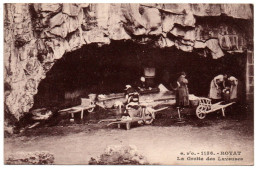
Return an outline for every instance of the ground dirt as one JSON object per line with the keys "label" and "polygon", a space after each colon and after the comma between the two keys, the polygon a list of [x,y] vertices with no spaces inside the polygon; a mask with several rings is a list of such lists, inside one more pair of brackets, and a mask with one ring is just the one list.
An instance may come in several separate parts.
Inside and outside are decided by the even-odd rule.
{"label": "ground dirt", "polygon": [[[91,157],[96,157],[102,154],[107,146],[112,145],[135,145],[140,153],[146,157],[150,164],[171,164],[202,165],[213,164],[217,165],[224,164],[253,164],[253,132],[253,117],[247,114],[237,114],[234,112],[227,112],[225,119],[220,113],[216,112],[209,114],[205,119],[201,120],[196,117],[194,109],[185,109],[181,111],[184,122],[180,123],[177,122],[178,115],[176,109],[170,108],[157,114],[155,120],[152,125],[143,125],[133,124],[130,130],[125,130],[125,126],[118,129],[116,125],[108,127],[106,122],[102,123],[97,123],[100,119],[116,117],[113,111],[108,111],[100,109],[90,114],[86,113],[83,124],[77,116],[74,123],[69,122],[69,116],[62,117],[56,116],[55,121],[45,122],[38,127],[33,129],[23,129],[21,133],[5,137],[4,144],[5,160],[10,154],[18,152],[48,151],[54,154],[55,158],[55,164],[87,164]],[[242,157],[244,161],[217,161],[218,157],[227,158]],[[220,155],[226,151],[238,151],[242,154],[238,156],[232,156]],[[215,157],[216,161],[205,161],[208,156]],[[200,152],[214,151],[213,155],[206,155]],[[184,161],[177,158],[185,157]],[[193,151],[197,155],[191,155]],[[198,160],[202,156],[203,160]],[[197,160],[187,160],[193,158]]]}

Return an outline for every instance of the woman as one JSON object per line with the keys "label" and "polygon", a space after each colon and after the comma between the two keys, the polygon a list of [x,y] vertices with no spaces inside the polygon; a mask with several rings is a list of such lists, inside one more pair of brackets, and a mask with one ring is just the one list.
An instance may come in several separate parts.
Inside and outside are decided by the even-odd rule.
{"label": "woman", "polygon": [[225,87],[225,80],[227,77],[227,75],[225,74],[223,75],[221,74],[215,77],[214,78],[211,82],[210,85],[209,98],[213,99],[214,100],[220,100],[221,98],[222,89],[226,88]]}
{"label": "woman", "polygon": [[232,101],[236,101],[238,97],[238,89],[237,91],[238,87],[238,79],[234,78],[236,77],[231,76],[228,78],[228,82],[229,81],[231,85],[230,90],[230,100]]}
{"label": "woman", "polygon": [[186,78],[186,73],[184,72],[183,71],[177,80],[177,84],[178,84],[177,88],[176,99],[176,104],[179,106],[184,106],[182,107],[189,106],[189,93],[187,85],[188,84],[188,80]]}

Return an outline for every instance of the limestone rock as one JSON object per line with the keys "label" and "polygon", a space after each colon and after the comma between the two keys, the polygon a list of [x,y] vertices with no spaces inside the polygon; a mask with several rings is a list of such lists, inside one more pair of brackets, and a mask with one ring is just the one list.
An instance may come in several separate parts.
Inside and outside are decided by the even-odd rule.
{"label": "limestone rock", "polygon": [[94,43],[98,43],[109,44],[110,42],[110,40],[107,36],[106,38],[104,32],[100,31],[102,30],[96,29],[94,30],[83,32],[83,36],[85,41],[87,44]]}
{"label": "limestone rock", "polygon": [[60,27],[54,27],[54,28],[50,30],[50,33],[60,37],[65,38],[66,37],[68,33],[68,29],[67,24],[63,23]]}
{"label": "limestone rock", "polygon": [[186,52],[192,52],[193,48],[193,46],[186,42],[181,40],[175,40],[174,44],[176,48]]}
{"label": "limestone rock", "polygon": [[146,158],[138,152],[136,147],[132,145],[125,146],[123,145],[109,145],[105,150],[104,154],[101,154],[100,157],[96,158],[91,158],[89,162],[90,165],[147,165],[149,164]]}
{"label": "limestone rock", "polygon": [[110,9],[110,4],[96,4],[95,15],[96,13],[95,17],[96,15],[97,26],[101,29],[102,29],[106,30],[108,26],[109,13]]}
{"label": "limestone rock", "polygon": [[34,4],[34,7],[36,11],[45,12],[57,12],[61,10],[61,4],[49,3],[42,3],[40,4]]}
{"label": "limestone rock", "polygon": [[171,47],[175,45],[174,41],[166,37],[167,38],[163,37],[160,37],[160,38],[157,43],[158,43],[158,46],[162,48],[169,47]]}
{"label": "limestone rock", "polygon": [[27,93],[34,95],[37,94],[38,91],[37,86],[38,88],[38,83],[35,79],[29,78],[31,79],[27,80],[25,87],[26,94]]}
{"label": "limestone rock", "polygon": [[223,57],[224,55],[224,54],[219,45],[219,43],[217,39],[211,39],[207,41],[206,42],[207,47],[211,50],[211,52],[213,59],[217,59]]}
{"label": "limestone rock", "polygon": [[56,26],[58,26],[62,24],[66,20],[67,16],[61,13],[59,13],[57,14],[49,20],[49,27],[52,28]]}
{"label": "limestone rock", "polygon": [[178,27],[174,27],[173,30],[170,31],[171,34],[177,37],[184,37],[185,35],[185,30],[182,29]]}
{"label": "limestone rock", "polygon": [[195,41],[194,46],[194,48],[205,48],[207,46],[205,42],[201,41]]}
{"label": "limestone rock", "polygon": [[109,31],[109,38],[115,40],[121,40],[126,39],[124,40],[131,39],[131,38],[127,33],[123,27],[123,26],[122,22],[121,24],[113,25],[109,26],[108,33]]}
{"label": "limestone rock", "polygon": [[67,41],[66,41],[62,39],[52,39],[52,41],[47,41],[45,42],[46,46],[52,49],[53,53],[54,59],[59,59],[63,56],[66,51],[67,48],[68,50],[68,45]]}
{"label": "limestone rock", "polygon": [[38,121],[42,120],[46,120],[50,118],[53,114],[52,111],[45,108],[40,108],[42,109],[36,109],[31,111],[32,115],[33,115],[32,118],[34,120],[38,120]]}
{"label": "limestone rock", "polygon": [[174,15],[170,14],[164,14],[163,18],[164,18],[162,21],[162,28],[163,32],[167,32],[166,33],[171,31],[173,27],[175,22],[174,21]]}
{"label": "limestone rock", "polygon": [[142,19],[144,22],[146,30],[147,28],[147,33],[152,34],[156,34],[152,32],[156,32],[156,30],[160,29],[160,31],[155,35],[159,35],[161,32],[162,31],[160,25],[161,27],[161,15],[158,9],[154,8],[145,8],[144,6],[142,15]]}
{"label": "limestone rock", "polygon": [[221,13],[221,8],[220,4],[192,4],[190,5],[191,9],[191,11],[195,14],[193,15],[202,16],[219,16]]}
{"label": "limestone rock", "polygon": [[[29,111],[33,104],[33,97],[37,92],[38,85],[55,63],[59,59],[66,53],[80,48],[85,44],[96,43],[100,45],[109,44],[111,40],[121,40],[130,39],[135,42],[140,44],[151,43],[160,48],[170,47],[174,46],[179,49],[190,53],[195,48],[209,49],[213,58],[221,58],[224,54],[222,50],[241,50],[247,48],[247,41],[252,41],[253,37],[250,33],[250,29],[244,23],[252,23],[253,13],[251,5],[247,4],[137,4],[133,3],[127,4],[57,4],[53,3],[29,4],[15,3],[17,4],[4,4],[4,19],[4,80],[10,87],[5,93],[5,104],[9,114],[10,114],[18,120],[24,114]],[[236,17],[236,22],[240,22],[244,24],[238,25],[226,22],[216,24],[208,21],[208,19],[203,20],[205,16],[213,16],[222,17],[222,15],[228,15],[231,22]]]}
{"label": "limestone rock", "polygon": [[79,13],[81,8],[80,7],[78,4],[74,4],[64,3],[62,7],[62,12],[70,16],[77,16]]}
{"label": "limestone rock", "polygon": [[37,151],[35,152],[20,152],[14,153],[9,155],[5,161],[6,164],[11,165],[46,165],[53,164],[54,162],[54,156],[53,154],[48,152],[49,151],[40,151],[42,152]]}
{"label": "limestone rock", "polygon": [[252,19],[253,18],[253,14],[251,9],[250,4],[221,4],[222,13],[224,13],[229,16],[236,18],[248,19]]}

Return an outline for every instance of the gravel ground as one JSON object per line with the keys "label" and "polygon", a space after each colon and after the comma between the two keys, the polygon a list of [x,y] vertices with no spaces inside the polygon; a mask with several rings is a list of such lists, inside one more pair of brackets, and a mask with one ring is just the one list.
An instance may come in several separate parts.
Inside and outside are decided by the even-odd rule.
{"label": "gravel ground", "polygon": [[[241,114],[237,115],[233,112],[229,114],[224,119],[221,114],[216,112],[209,115],[204,120],[199,120],[194,114],[194,109],[186,109],[182,111],[184,123],[178,123],[176,110],[172,109],[168,109],[157,114],[155,120],[152,125],[133,125],[131,129],[127,131],[123,127],[119,129],[115,126],[106,126],[107,123],[96,123],[101,119],[114,117],[112,112],[108,113],[102,110],[85,116],[85,122],[83,125],[77,117],[75,123],[70,123],[68,118],[64,117],[54,123],[46,123],[37,128],[24,130],[22,133],[17,134],[5,138],[4,143],[5,160],[9,154],[18,152],[47,151],[53,153],[55,157],[54,164],[87,164],[91,157],[96,157],[102,154],[107,146],[112,145],[135,145],[140,153],[146,157],[150,164],[179,165],[221,165],[253,165],[254,141],[253,132],[253,119],[245,114]],[[227,151],[232,151],[232,154],[240,152],[240,155],[220,155]],[[243,160],[237,161],[227,161],[228,158],[243,158]],[[215,158],[215,161],[210,161],[204,160],[208,157]],[[212,152],[214,153],[207,153],[207,151]],[[217,160],[220,158],[225,160]]]}

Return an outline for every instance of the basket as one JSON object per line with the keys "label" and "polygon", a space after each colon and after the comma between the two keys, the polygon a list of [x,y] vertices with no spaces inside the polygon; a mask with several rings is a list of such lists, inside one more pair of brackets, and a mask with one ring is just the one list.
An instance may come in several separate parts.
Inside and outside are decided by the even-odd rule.
{"label": "basket", "polygon": [[88,96],[91,101],[95,101],[96,100],[96,96],[98,95],[94,94],[89,94]]}
{"label": "basket", "polygon": [[84,106],[90,106],[91,105],[91,101],[93,100],[86,98],[81,98],[81,105]]}
{"label": "basket", "polygon": [[154,77],[155,75],[155,68],[153,67],[148,67],[144,68],[144,76],[147,77]]}

